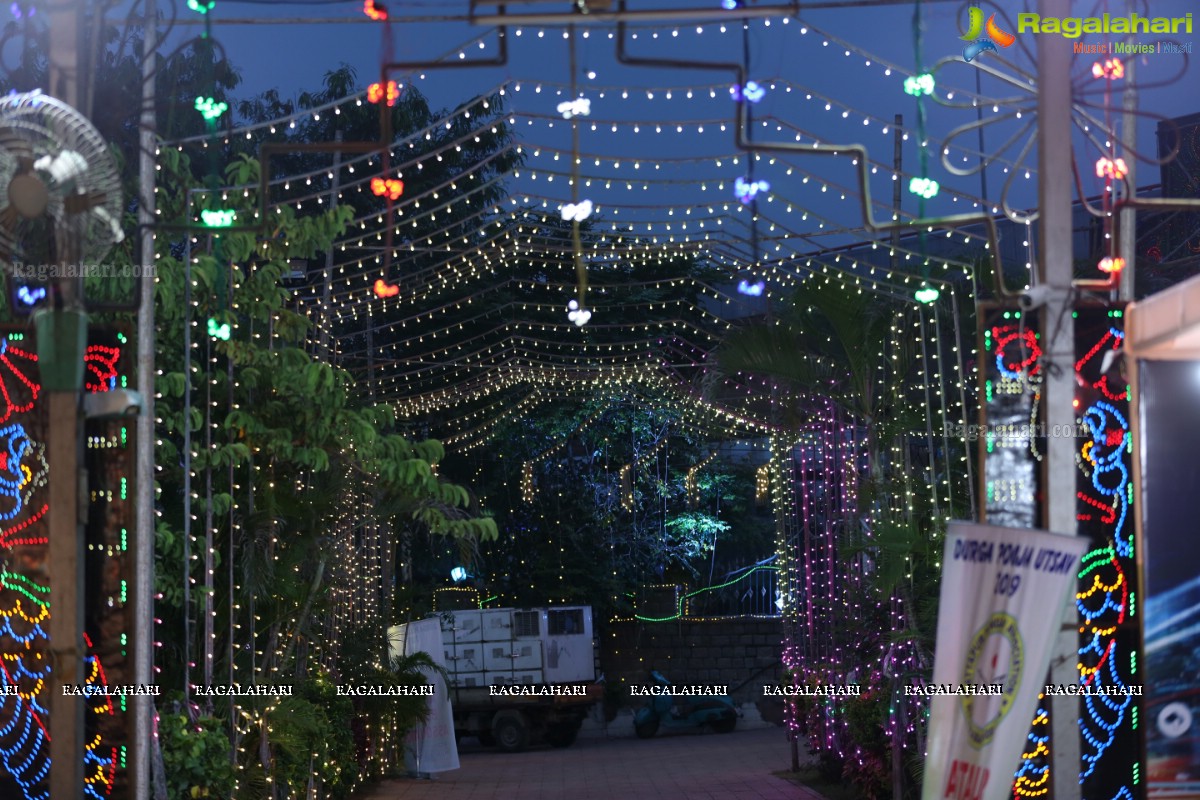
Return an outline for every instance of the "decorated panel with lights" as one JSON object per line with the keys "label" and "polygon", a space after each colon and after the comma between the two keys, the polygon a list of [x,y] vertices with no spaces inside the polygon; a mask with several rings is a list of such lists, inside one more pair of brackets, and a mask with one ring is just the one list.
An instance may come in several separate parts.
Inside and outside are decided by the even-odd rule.
{"label": "decorated panel with lights", "polygon": [[1038,435],[1042,378],[1041,347],[1035,319],[1017,310],[981,309],[983,321],[980,344],[982,393],[980,405],[980,426],[976,436],[980,461],[982,517],[991,524],[1030,528],[1040,527],[1039,488],[1040,463],[1044,449]]}
{"label": "decorated panel with lights", "polygon": [[[40,384],[35,343],[25,331],[9,329],[0,335],[0,494],[5,495],[0,511],[0,686],[15,686],[16,694],[0,696],[0,796],[47,800],[49,760],[48,714],[49,622],[52,606],[46,574],[49,465],[47,459],[45,394]],[[84,670],[85,682],[91,686],[127,684],[126,585],[123,567],[132,520],[132,438],[129,424],[118,421],[88,421],[86,431],[89,501],[86,534],[85,643],[88,648]],[[87,704],[82,798],[123,797],[126,754],[126,699],[95,697]],[[126,383],[123,358],[127,339],[121,333],[93,333],[85,354],[86,392],[108,391]]]}
{"label": "decorated panel with lights", "polygon": [[1080,777],[1084,797],[1133,799],[1143,797],[1138,698],[1129,693],[1129,687],[1141,686],[1138,588],[1134,546],[1132,445],[1128,389],[1118,352],[1124,341],[1122,309],[1094,308],[1076,311],[1076,414],[1080,426],[1076,439],[1078,534],[1089,538],[1093,547],[1082,560],[1077,598],[1081,632],[1079,658],[1080,684],[1103,689],[1114,694],[1084,697],[1080,722],[1082,763]]}

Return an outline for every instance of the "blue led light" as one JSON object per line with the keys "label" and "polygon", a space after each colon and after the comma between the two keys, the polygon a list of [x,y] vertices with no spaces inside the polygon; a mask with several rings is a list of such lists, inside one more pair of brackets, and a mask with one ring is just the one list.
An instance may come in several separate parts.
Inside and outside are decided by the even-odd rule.
{"label": "blue led light", "polygon": [[48,290],[44,287],[22,285],[17,288],[16,295],[19,302],[23,305],[29,307],[35,306],[46,298]]}
{"label": "blue led light", "polygon": [[762,295],[765,288],[765,282],[760,280],[752,282],[744,279],[738,282],[737,290],[740,294],[757,297]]}

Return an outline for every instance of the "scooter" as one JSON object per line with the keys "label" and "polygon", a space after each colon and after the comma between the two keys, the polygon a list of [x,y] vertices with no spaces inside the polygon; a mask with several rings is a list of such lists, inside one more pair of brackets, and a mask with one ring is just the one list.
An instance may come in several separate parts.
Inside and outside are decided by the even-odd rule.
{"label": "scooter", "polygon": [[[736,708],[728,697],[723,695],[689,696],[674,696],[665,692],[651,698],[650,703],[636,712],[634,720],[636,736],[643,739],[651,738],[658,732],[660,725],[666,728],[682,728],[695,729],[707,726],[717,733],[729,733],[735,729],[738,715]],[[652,671],[650,675],[656,685],[669,688],[672,684],[658,671]]]}

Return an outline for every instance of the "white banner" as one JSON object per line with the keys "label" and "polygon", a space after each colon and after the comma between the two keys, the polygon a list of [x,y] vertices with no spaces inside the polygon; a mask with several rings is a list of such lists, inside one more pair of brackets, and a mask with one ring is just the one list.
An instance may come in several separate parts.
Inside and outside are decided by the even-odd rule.
{"label": "white banner", "polygon": [[[427,698],[430,713],[427,722],[418,725],[408,733],[405,743],[406,766],[411,772],[424,774],[455,770],[460,766],[448,685],[442,675],[426,668],[427,681],[435,686],[433,695]],[[440,624],[436,618],[417,621],[390,628],[388,632],[390,649],[393,655],[410,655],[417,652],[426,652],[435,663],[445,669],[445,663]]]}
{"label": "white banner", "polygon": [[1063,619],[1065,604],[1076,589],[1079,561],[1087,546],[1084,539],[1036,531],[958,522],[950,522],[944,554],[933,681],[936,689],[931,705],[923,800],[1004,800],[1011,798],[1014,778],[1046,677],[1053,645]]}

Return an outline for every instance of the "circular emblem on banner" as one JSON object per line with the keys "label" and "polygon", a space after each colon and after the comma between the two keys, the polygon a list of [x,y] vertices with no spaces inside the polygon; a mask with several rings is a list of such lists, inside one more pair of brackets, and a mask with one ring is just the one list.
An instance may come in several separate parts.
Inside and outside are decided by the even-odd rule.
{"label": "circular emblem on banner", "polygon": [[999,724],[1010,709],[1016,690],[1020,683],[1023,665],[1023,646],[1016,620],[1009,614],[997,612],[970,638],[962,681],[967,684],[1002,685],[1002,693],[998,695],[966,695],[961,698],[961,705],[968,727],[968,738],[973,747],[980,748],[991,741]]}

